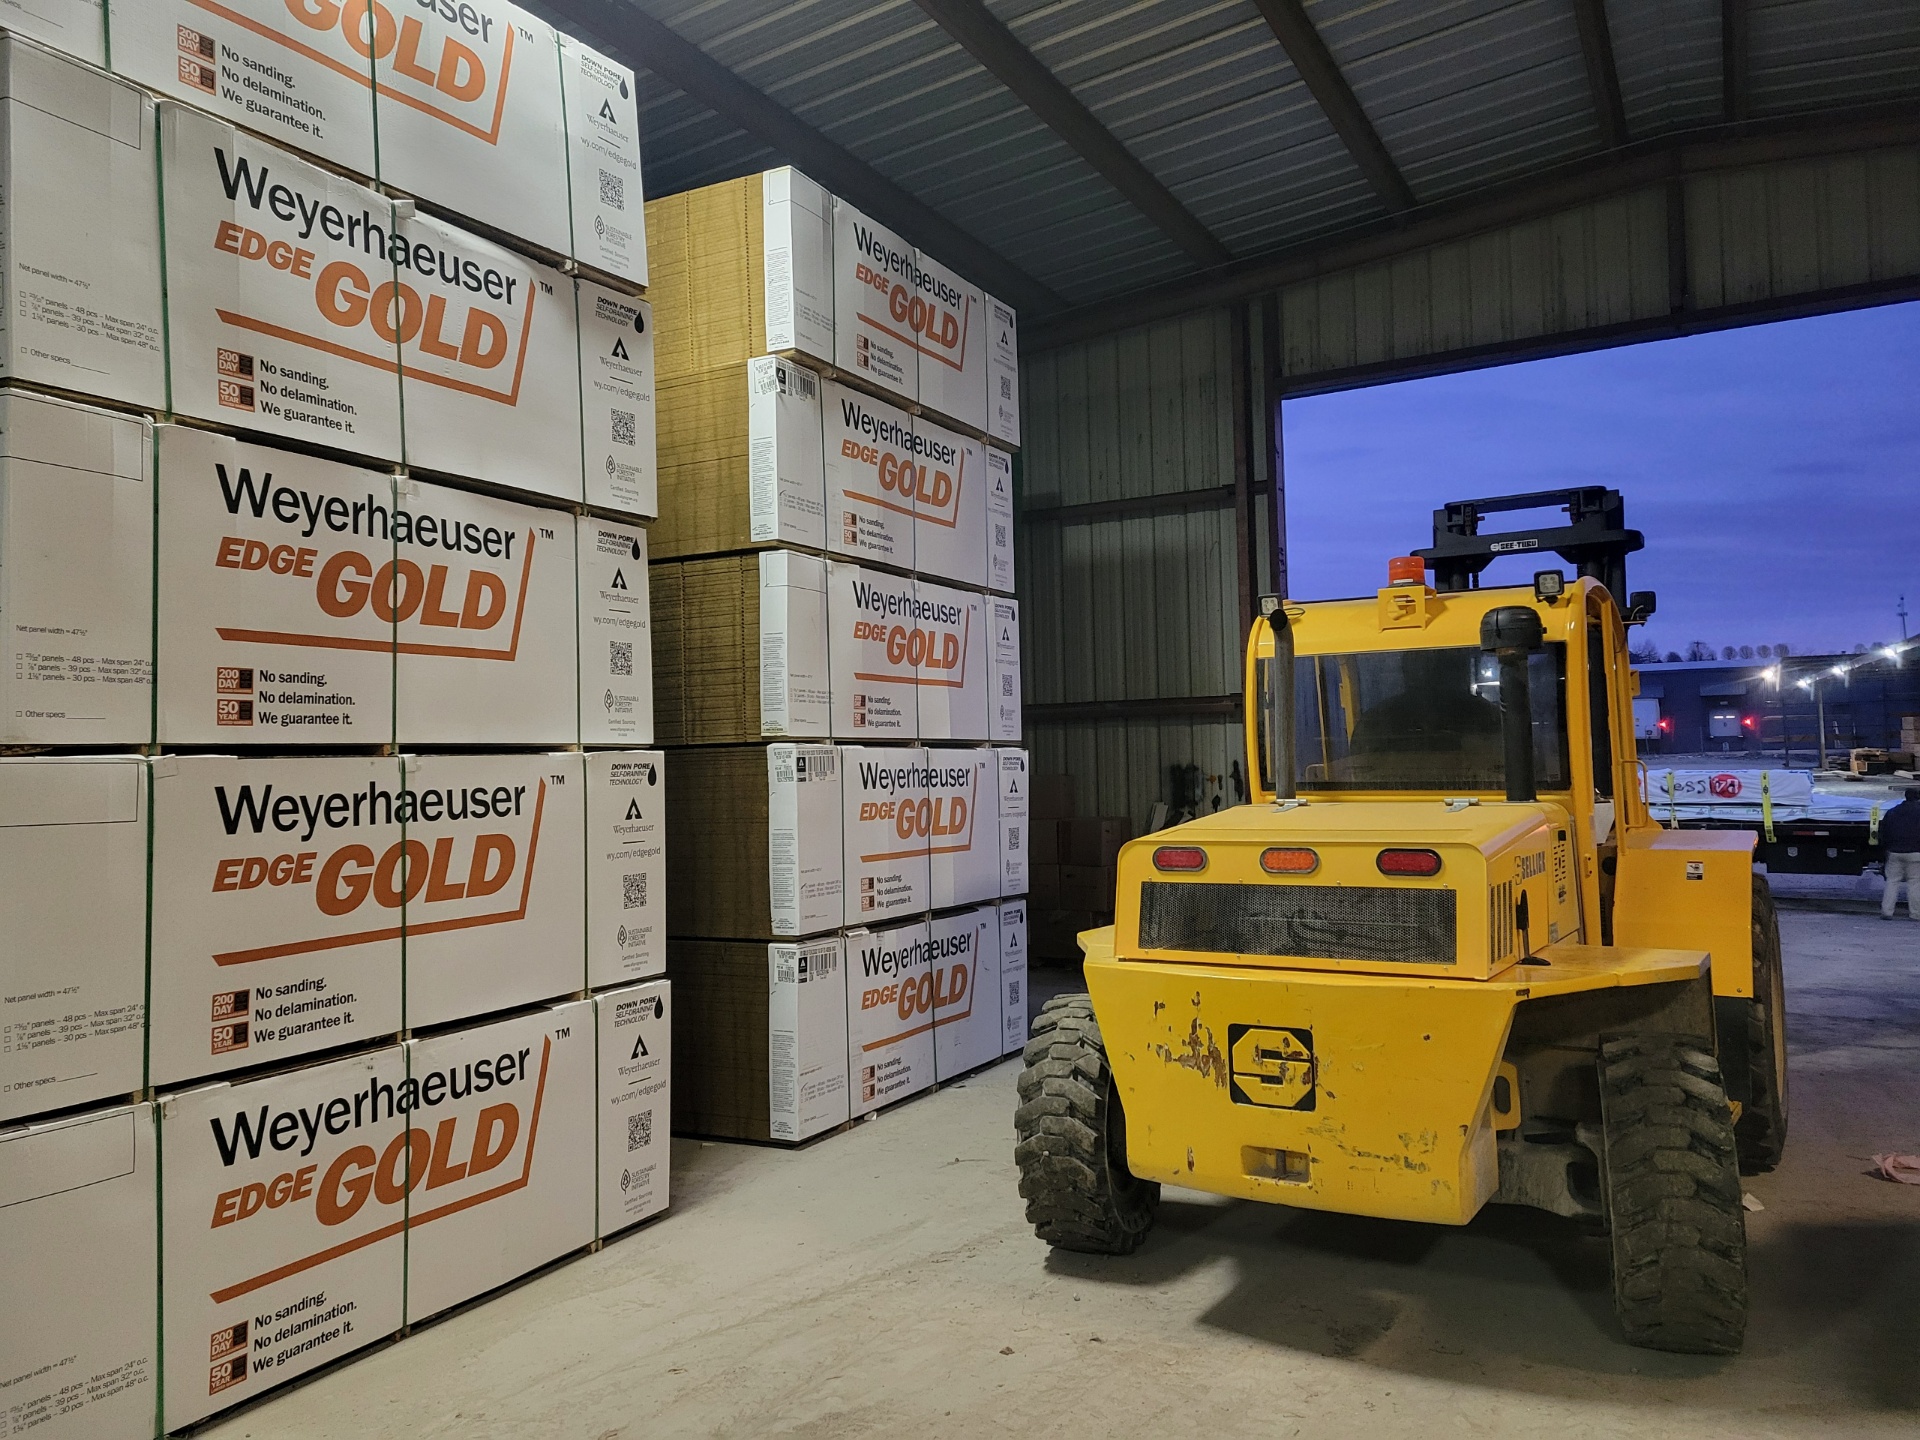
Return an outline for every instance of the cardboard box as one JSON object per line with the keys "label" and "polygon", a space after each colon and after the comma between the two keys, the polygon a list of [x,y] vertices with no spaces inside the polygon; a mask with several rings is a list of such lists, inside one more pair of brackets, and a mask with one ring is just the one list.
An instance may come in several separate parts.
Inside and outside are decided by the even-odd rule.
{"label": "cardboard box", "polygon": [[579,753],[466,754],[404,756],[406,784],[413,799],[405,837],[408,856],[405,950],[406,1022],[411,1028],[443,1024],[585,990],[586,781]]}
{"label": "cardboard box", "polygon": [[816,556],[779,551],[653,565],[650,572],[656,679],[656,735],[662,744],[741,744],[768,735],[823,737],[829,734],[828,607],[826,564]]}
{"label": "cardboard box", "polygon": [[0,758],[0,935],[7,937],[0,947],[0,1122],[130,1094],[145,1084],[147,820],[150,801],[146,763],[136,756]]}
{"label": "cardboard box", "polygon": [[646,532],[640,528],[582,515],[576,522],[579,666],[579,737],[584,744],[648,745],[654,740],[653,662]]}
{"label": "cardboard box", "polygon": [[158,511],[157,562],[157,739],[164,744],[379,744],[393,741],[394,523],[396,508],[391,479],[377,472],[176,425],[156,427]]}
{"label": "cardboard box", "polygon": [[796,1142],[847,1119],[846,972],[838,934],[795,942],[674,940],[669,949],[673,982],[675,1074],[672,1099],[675,1132],[744,1140]]}
{"label": "cardboard box", "polygon": [[934,1077],[942,1083],[997,1060],[1002,1056],[1004,1032],[1001,998],[999,907],[994,903],[934,918],[929,923],[929,940],[934,977]]}
{"label": "cardboard box", "polygon": [[1045,909],[1056,908],[1060,903],[1060,866],[1053,862],[1035,862],[1029,868],[1029,894],[1033,904],[1038,908]]}
{"label": "cardboard box", "polygon": [[817,557],[786,551],[769,551],[759,555],[760,733],[767,735],[826,737],[833,730],[830,683],[827,563]]}
{"label": "cardboard box", "polygon": [[1001,1010],[1004,1029],[1003,1053],[1014,1054],[1024,1048],[1029,1032],[1027,902],[1023,900],[1006,900],[999,905]]}
{"label": "cardboard box", "polygon": [[920,417],[913,422],[919,471],[914,490],[914,568],[920,573],[982,589],[988,581],[988,486],[991,476],[986,464],[986,448],[980,442]]}
{"label": "cardboard box", "polygon": [[217,7],[198,0],[108,0],[112,69],[149,89],[192,104],[367,178],[375,174],[374,108],[370,57],[355,44],[354,14],[338,4],[288,5],[282,0],[221,0]]}
{"label": "cardboard box", "polygon": [[936,910],[996,899],[1001,894],[997,762],[996,752],[984,749],[931,748],[924,751],[930,808],[927,834],[930,874],[929,906]]}
{"label": "cardboard box", "polygon": [[584,756],[587,788],[586,819],[588,832],[587,907],[587,983],[590,989],[660,976],[665,970],[666,863],[665,858],[666,810],[662,751],[591,751]]}
{"label": "cardboard box", "polygon": [[774,353],[793,351],[831,364],[834,354],[833,214],[831,198],[825,190],[791,167],[780,167],[760,176],[763,245],[761,279],[766,297],[764,329],[765,349]]}
{"label": "cardboard box", "polygon": [[[459,4],[409,5],[392,42],[372,44],[378,125],[380,181],[457,214],[561,255],[571,252],[572,208],[568,191],[568,148],[561,91],[562,60],[554,30],[542,20],[504,0],[459,0]],[[342,6],[342,24],[353,24],[349,8]]]}
{"label": "cardboard box", "polygon": [[[0,374],[146,408],[159,408],[166,398],[154,102],[131,86],[11,35],[0,35],[0,287]],[[36,12],[48,27],[78,20],[62,6],[39,4]],[[13,24],[13,11],[0,6],[0,24]]]}
{"label": "cardboard box", "polygon": [[95,66],[104,67],[106,63],[105,0],[0,0],[0,27],[25,36]]}
{"label": "cardboard box", "polygon": [[836,934],[799,942],[768,945],[768,1137],[796,1143],[849,1120],[846,973],[843,940]]}
{"label": "cardboard box", "polygon": [[957,589],[922,579],[915,582],[917,628],[907,637],[908,656],[917,660],[918,734],[925,739],[976,740],[1014,738],[999,735],[991,722],[988,618],[989,600],[977,592]]}
{"label": "cardboard box", "polygon": [[920,665],[927,646],[914,580],[865,569],[847,562],[831,561],[827,563],[831,734],[848,739],[912,739],[919,734]]}
{"label": "cardboard box", "polygon": [[12,1435],[32,1434],[38,1440],[146,1440],[155,1434],[159,1370],[155,1316],[159,1302],[154,1107],[141,1103],[0,1131],[0,1269],[10,1302],[0,1308],[0,1420]]}
{"label": "cardboard box", "polygon": [[1011,456],[991,444],[984,448],[987,483],[987,572],[986,589],[1010,595],[1015,589],[1014,505]]}
{"label": "cardboard box", "polygon": [[[582,999],[503,1021],[412,1041],[406,1046],[409,1081],[418,1086],[423,1116],[407,1131],[411,1158],[406,1216],[406,1309],[410,1324],[469,1300],[591,1242],[595,1233],[597,1107],[595,1019],[591,1002]],[[489,1067],[494,1084],[482,1088]]]}
{"label": "cardboard box", "polygon": [[[567,502],[583,500],[580,344],[573,282],[562,273],[431,216],[400,216],[391,253],[398,273],[405,451],[409,466],[483,481]],[[383,133],[382,158],[391,152]]]}
{"label": "cardboard box", "polygon": [[599,994],[593,1001],[597,1031],[598,1183],[596,1237],[606,1237],[662,1211],[669,1205],[671,1136],[671,997],[669,981],[660,981]]}
{"label": "cardboard box", "polygon": [[[573,515],[416,480],[396,481],[394,618],[396,739],[401,744],[568,744],[579,737],[579,676],[575,522]],[[375,577],[374,600],[384,594]]]}
{"label": "cardboard box", "polygon": [[[200,755],[158,757],[153,763],[153,820],[150,1083],[164,1087],[234,1070],[297,1060],[321,1051],[391,1036],[403,1028],[402,943],[408,883],[424,886],[434,868],[441,888],[468,869],[469,853],[436,855],[431,844],[410,848],[401,764],[396,758],[355,756],[246,758]],[[402,870],[427,859],[417,881]]]}
{"label": "cardboard box", "polygon": [[648,283],[647,248],[635,77],[631,70],[564,31],[558,33],[567,140],[574,258],[589,268],[642,287]]}
{"label": "cardboard box", "polygon": [[[170,102],[159,106],[164,211],[170,408],[178,414],[390,461],[402,458],[398,336],[424,321],[429,298],[447,304],[437,279],[424,294],[417,273],[400,280],[390,256],[396,249],[392,204],[385,197],[208,116]],[[468,307],[462,297],[448,315],[435,313],[439,328],[459,338]],[[387,285],[398,303],[384,306],[373,298]]]}
{"label": "cardboard box", "polygon": [[831,380],[825,384],[822,409],[827,550],[857,559],[908,569],[915,568],[915,510],[918,490],[932,491],[931,468],[920,460],[921,438],[909,412]]}
{"label": "cardboard box", "polygon": [[657,558],[711,554],[763,544],[787,544],[824,548],[827,530],[821,427],[821,383],[813,371],[781,357],[758,357],[720,371],[662,381],[659,394],[660,520],[651,533]]}
{"label": "cardboard box", "polygon": [[1131,822],[1123,817],[1078,817],[1061,822],[1060,828],[1063,838],[1061,864],[1084,867],[1110,867],[1115,864],[1120,850],[1135,834]]}
{"label": "cardboard box", "polygon": [[589,505],[649,518],[659,514],[653,323],[650,303],[581,279],[576,284],[585,501]]}
{"label": "cardboard box", "polygon": [[668,856],[667,927],[670,936],[765,940],[835,929],[843,919],[841,812],[843,779],[839,753],[831,746],[698,747],[677,751],[666,775]]}
{"label": "cardboard box", "polygon": [[[161,1311],[165,1375],[164,1430],[178,1429],[394,1334],[403,1325],[404,1229],[408,1185],[426,1182],[447,1097],[424,1104],[420,1084],[408,1082],[403,1048],[398,1045],[239,1083],[222,1082],[162,1097],[159,1103],[161,1249],[165,1280]],[[473,1148],[469,1123],[439,1138],[443,1165]],[[408,1129],[416,1108],[426,1128]]]}
{"label": "cardboard box", "polygon": [[838,369],[911,404],[918,399],[918,356],[909,327],[912,276],[917,268],[917,251],[894,232],[872,220],[849,203],[836,197],[833,203],[834,366]]}
{"label": "cardboard box", "polygon": [[989,690],[990,696],[988,740],[1005,743],[1018,743],[1023,737],[1019,607],[1016,600],[994,597],[987,602],[991,629]]}
{"label": "cardboard box", "polygon": [[778,744],[768,747],[768,854],[771,930],[778,936],[806,936],[833,928],[841,922],[845,905],[845,874],[842,848],[843,804],[840,752],[831,745]]}
{"label": "cardboard box", "polygon": [[797,355],[820,365],[834,362],[831,197],[799,172],[782,168],[647,202],[649,297],[655,304],[661,333],[656,358],[663,380],[735,366],[768,353]]}
{"label": "cardboard box", "polygon": [[1036,821],[1071,817],[1077,810],[1074,776],[1055,772],[1034,772],[1031,782],[1031,814]]}
{"label": "cardboard box", "polygon": [[153,617],[153,506],[151,424],[142,417],[118,415],[21,391],[0,391],[0,745],[127,745],[147,743],[152,733]]}
{"label": "cardboard box", "polygon": [[931,909],[932,800],[929,793],[927,752],[918,748],[840,746],[845,925],[878,925]]}
{"label": "cardboard box", "polygon": [[911,277],[905,329],[917,354],[919,404],[975,434],[985,433],[987,426],[989,323],[982,291],[924,251],[918,251]]}
{"label": "cardboard box", "polygon": [[1111,914],[1114,909],[1116,890],[1116,872],[1113,866],[1085,866],[1065,865],[1060,868],[1060,903],[1064,908],[1098,914]]}
{"label": "cardboard box", "polygon": [[935,978],[929,922],[921,919],[879,930],[855,929],[846,933],[850,1114],[857,1117],[931,1087],[935,1083],[934,1038]]}
{"label": "cardboard box", "polygon": [[990,327],[987,361],[988,401],[988,437],[1015,448],[1021,444],[1017,324],[1016,313],[1012,307],[990,296],[984,296]]}
{"label": "cardboard box", "polygon": [[1000,896],[1023,895],[1028,890],[1032,855],[1029,837],[1029,756],[1025,750],[1010,748],[995,749],[999,796],[1000,836]]}

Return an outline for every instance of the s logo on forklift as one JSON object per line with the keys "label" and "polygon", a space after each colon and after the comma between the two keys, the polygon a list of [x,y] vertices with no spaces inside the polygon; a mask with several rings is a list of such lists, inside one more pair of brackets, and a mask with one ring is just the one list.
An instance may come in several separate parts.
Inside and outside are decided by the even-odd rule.
{"label": "s logo on forklift", "polygon": [[1235,1103],[1303,1112],[1316,1110],[1317,1069],[1310,1027],[1261,1027],[1229,1025],[1231,1094]]}

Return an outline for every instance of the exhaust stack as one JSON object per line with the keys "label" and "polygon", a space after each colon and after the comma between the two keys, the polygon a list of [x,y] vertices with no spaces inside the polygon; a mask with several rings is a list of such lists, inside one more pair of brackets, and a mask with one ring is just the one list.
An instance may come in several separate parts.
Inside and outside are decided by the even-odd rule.
{"label": "exhaust stack", "polygon": [[1529,656],[1543,646],[1544,627],[1536,611],[1522,605],[1492,609],[1482,618],[1481,649],[1497,656],[1505,765],[1506,799],[1511,802],[1531,802],[1537,798],[1531,726],[1532,722],[1528,670]]}
{"label": "exhaust stack", "polygon": [[1267,702],[1267,748],[1276,801],[1296,799],[1295,768],[1295,649],[1290,625],[1280,596],[1262,596],[1261,609],[1273,635],[1273,657],[1269,670]]}

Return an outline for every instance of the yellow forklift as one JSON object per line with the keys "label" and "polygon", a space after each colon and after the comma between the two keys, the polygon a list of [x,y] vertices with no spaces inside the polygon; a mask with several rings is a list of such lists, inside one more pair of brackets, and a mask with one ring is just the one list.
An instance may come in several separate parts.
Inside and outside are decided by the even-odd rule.
{"label": "yellow forklift", "polygon": [[[1035,1019],[1018,1086],[1016,1155],[1028,1219],[1049,1245],[1091,1253],[1130,1254],[1152,1227],[1162,1183],[1279,1205],[1463,1226],[1490,1202],[1538,1207],[1609,1234],[1616,1313],[1632,1344],[1687,1353],[1735,1353],[1743,1341],[1748,1301],[1741,1175],[1777,1164],[1788,1129],[1784,991],[1776,915],[1746,832],[1666,830],[1648,814],[1633,736],[1627,629],[1653,612],[1651,592],[1625,596],[1625,556],[1643,547],[1615,491],[1596,487],[1453,503],[1435,512],[1433,547],[1392,561],[1377,596],[1310,603],[1264,599],[1246,651],[1248,771],[1259,779],[1252,801],[1130,842],[1120,854],[1114,926],[1081,935],[1087,993],[1058,997]],[[1497,558],[1552,554],[1576,569],[1537,571],[1530,586],[1481,587],[1482,572]],[[1483,532],[1483,517],[1559,506],[1565,525]]]}

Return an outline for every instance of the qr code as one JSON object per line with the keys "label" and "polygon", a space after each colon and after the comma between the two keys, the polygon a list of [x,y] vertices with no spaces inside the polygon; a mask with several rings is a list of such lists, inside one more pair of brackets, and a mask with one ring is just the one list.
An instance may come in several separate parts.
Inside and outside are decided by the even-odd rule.
{"label": "qr code", "polygon": [[635,430],[635,413],[615,409],[611,412],[612,418],[611,436],[614,443],[629,446],[636,445]]}
{"label": "qr code", "polygon": [[624,178],[611,174],[604,170],[599,170],[599,195],[601,204],[617,210],[624,210]]}
{"label": "qr code", "polygon": [[1011,377],[1003,375],[999,378],[1000,398],[1004,400],[1011,400],[1013,396],[1013,386]]}
{"label": "qr code", "polygon": [[615,676],[623,676],[630,677],[633,673],[633,647],[631,642],[610,641],[610,673]]}
{"label": "qr code", "polygon": [[651,1140],[652,1112],[650,1109],[628,1116],[628,1147],[630,1152],[649,1145]]}
{"label": "qr code", "polygon": [[644,908],[647,904],[647,872],[626,874],[623,877],[623,894],[624,908]]}

